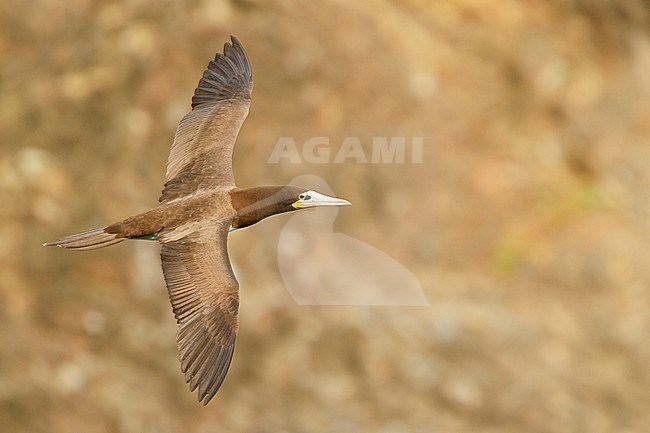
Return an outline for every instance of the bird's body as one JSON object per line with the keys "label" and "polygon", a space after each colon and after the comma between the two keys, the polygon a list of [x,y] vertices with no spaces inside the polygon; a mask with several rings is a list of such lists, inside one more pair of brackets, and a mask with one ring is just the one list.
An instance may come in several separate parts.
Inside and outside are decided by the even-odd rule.
{"label": "bird's body", "polygon": [[250,63],[239,41],[231,36],[232,42],[224,44],[224,54],[218,53],[204,73],[192,99],[192,110],[181,121],[176,132],[167,165],[166,182],[158,206],[114,224],[62,238],[44,245],[81,250],[97,249],[131,239],[158,240],[161,244],[161,258],[163,271],[174,314],[178,323],[177,341],[180,354],[181,368],[193,392],[198,386],[199,400],[207,404],[221,386],[231,361],[238,327],[239,287],[230,264],[227,248],[227,232],[254,224],[269,216],[308,207],[346,205],[350,202],[292,186],[266,186],[240,189],[235,185],[232,167],[232,153],[238,133],[248,113],[253,85]]}

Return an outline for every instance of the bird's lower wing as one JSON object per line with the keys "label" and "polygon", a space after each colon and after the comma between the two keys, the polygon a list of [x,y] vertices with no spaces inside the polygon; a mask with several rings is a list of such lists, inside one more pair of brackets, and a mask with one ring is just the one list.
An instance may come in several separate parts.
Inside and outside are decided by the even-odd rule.
{"label": "bird's lower wing", "polygon": [[205,406],[216,393],[223,382],[232,358],[238,326],[238,310],[239,302],[238,283],[233,273],[229,260],[227,249],[228,224],[220,221],[216,230],[213,224],[206,224],[209,228],[203,228],[174,241],[170,233],[160,232],[160,239],[162,243],[161,256],[163,273],[178,326],[177,339],[180,356],[181,368],[192,392],[198,387],[198,398]]}

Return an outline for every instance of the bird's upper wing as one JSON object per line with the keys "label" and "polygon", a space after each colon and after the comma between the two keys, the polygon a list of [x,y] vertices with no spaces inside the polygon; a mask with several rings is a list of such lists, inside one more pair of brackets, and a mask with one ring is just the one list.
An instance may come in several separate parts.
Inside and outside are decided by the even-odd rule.
{"label": "bird's upper wing", "polygon": [[227,249],[227,238],[229,222],[220,220],[215,231],[214,224],[206,224],[200,229],[177,239],[173,233],[166,233],[164,229],[160,234],[162,267],[172,306],[178,325],[177,340],[182,370],[192,392],[198,387],[198,398],[205,405],[214,396],[224,380],[232,358],[238,326],[238,312],[239,302],[238,283],[234,275],[229,261]]}
{"label": "bird's upper wing", "polygon": [[242,124],[248,114],[253,86],[251,67],[247,56],[241,44],[235,37],[231,36],[232,44],[225,42],[223,54],[218,53],[214,60],[210,62],[199,83],[192,100],[192,110],[181,121],[177,129],[167,164],[166,183],[159,201],[164,202],[193,193],[201,189],[235,184],[232,169],[232,155],[235,142]]}

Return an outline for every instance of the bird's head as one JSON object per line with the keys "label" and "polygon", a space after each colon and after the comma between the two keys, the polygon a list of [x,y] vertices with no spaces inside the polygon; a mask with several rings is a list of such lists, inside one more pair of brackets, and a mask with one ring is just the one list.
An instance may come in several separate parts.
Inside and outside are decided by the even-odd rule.
{"label": "bird's head", "polygon": [[293,186],[266,186],[247,189],[236,189],[231,193],[233,206],[237,212],[232,224],[232,230],[249,226],[256,223],[269,216],[308,208],[340,206],[351,205],[349,201],[342,199],[328,196],[305,188]]}

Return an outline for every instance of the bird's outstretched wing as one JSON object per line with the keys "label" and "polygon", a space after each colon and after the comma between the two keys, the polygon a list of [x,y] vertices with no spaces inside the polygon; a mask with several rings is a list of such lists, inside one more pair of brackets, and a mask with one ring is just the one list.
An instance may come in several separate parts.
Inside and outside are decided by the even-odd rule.
{"label": "bird's outstretched wing", "polygon": [[239,302],[238,283],[234,275],[229,261],[226,242],[228,232],[229,222],[218,222],[216,231],[213,224],[205,224],[204,228],[186,235],[179,239],[175,239],[172,233],[160,232],[160,239],[162,243],[161,255],[163,272],[173,309],[178,325],[177,340],[182,370],[192,392],[198,387],[198,398],[205,406],[216,393],[222,384],[232,359],[238,326],[238,312]]}
{"label": "bird's outstretched wing", "polygon": [[249,111],[253,85],[251,67],[247,56],[241,44],[235,37],[231,36],[232,43],[225,43],[223,53],[218,53],[205,70],[192,99],[192,110],[181,121],[177,129],[167,164],[166,183],[159,201],[164,202],[195,193],[202,189],[209,189],[221,186],[234,186],[234,179],[232,169],[232,155],[235,142],[240,129]]}

